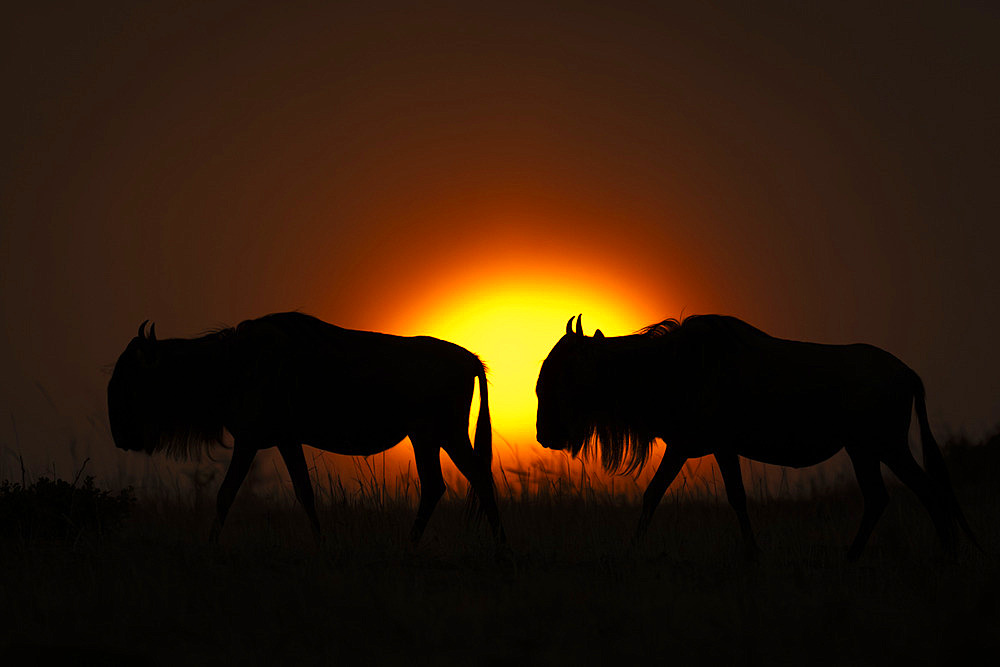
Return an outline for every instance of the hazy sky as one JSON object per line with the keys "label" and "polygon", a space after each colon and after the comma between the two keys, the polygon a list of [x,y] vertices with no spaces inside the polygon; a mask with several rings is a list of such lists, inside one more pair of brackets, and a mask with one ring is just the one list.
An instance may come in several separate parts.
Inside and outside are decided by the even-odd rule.
{"label": "hazy sky", "polygon": [[[5,81],[0,159],[0,399],[12,418],[0,420],[0,445],[18,446],[38,463],[60,456],[69,437],[100,442],[103,405],[107,371],[143,319],[154,318],[161,336],[182,335],[278,310],[301,308],[344,326],[386,330],[405,327],[392,313],[412,307],[463,272],[522,273],[534,267],[575,265],[597,282],[635,287],[652,317],[711,312],[733,313],[775,335],[825,342],[871,342],[892,351],[924,377],[933,427],[979,433],[1000,423],[1000,276],[1000,133],[1000,13],[991,2],[911,3],[722,3],[696,10],[653,3],[359,3],[353,9],[238,2],[142,3],[27,3],[7,12],[0,37]],[[570,311],[554,321],[554,339]]]}

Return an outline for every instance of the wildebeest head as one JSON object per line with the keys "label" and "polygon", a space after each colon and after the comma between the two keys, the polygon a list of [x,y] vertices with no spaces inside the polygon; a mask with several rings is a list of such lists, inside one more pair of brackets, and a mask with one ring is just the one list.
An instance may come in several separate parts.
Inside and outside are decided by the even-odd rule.
{"label": "wildebeest head", "polygon": [[158,446],[159,435],[154,425],[150,408],[156,401],[151,394],[155,391],[158,362],[154,323],[146,333],[147,320],[140,325],[137,336],[132,339],[116,363],[108,387],[108,416],[113,439],[119,449],[153,452]]}
{"label": "wildebeest head", "polygon": [[[593,422],[596,374],[591,353],[595,339],[605,338],[599,329],[593,338],[583,336],[582,316],[568,320],[565,335],[558,341],[542,364],[536,387],[538,406],[536,426],[538,442],[548,449],[568,449],[576,456],[592,436],[594,427]],[[577,319],[575,332],[573,328],[573,319]]]}

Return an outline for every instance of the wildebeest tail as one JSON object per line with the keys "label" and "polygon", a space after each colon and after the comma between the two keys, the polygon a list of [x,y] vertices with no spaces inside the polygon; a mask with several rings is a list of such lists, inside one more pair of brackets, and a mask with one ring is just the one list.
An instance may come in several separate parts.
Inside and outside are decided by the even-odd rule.
{"label": "wildebeest tail", "polygon": [[913,375],[914,385],[914,404],[919,426],[922,449],[924,468],[942,493],[943,499],[949,510],[965,533],[977,548],[982,549],[971,529],[957,500],[950,478],[942,452],[931,431],[927,414],[925,396],[925,388],[919,377],[914,371]]}
{"label": "wildebeest tail", "polygon": [[489,472],[492,462],[492,430],[488,399],[488,390],[485,366],[479,360],[476,376],[478,380],[480,396],[480,407],[474,437],[474,449],[477,456]]}
{"label": "wildebeest tail", "polygon": [[[483,476],[484,482],[492,490],[493,480],[491,468],[492,462],[492,430],[488,399],[488,388],[485,365],[476,356],[475,361],[475,375],[478,380],[480,397],[480,407],[476,424],[473,443],[474,453],[479,469],[479,474]],[[478,517],[483,514],[483,507],[470,481],[467,508],[470,514],[474,512]]]}

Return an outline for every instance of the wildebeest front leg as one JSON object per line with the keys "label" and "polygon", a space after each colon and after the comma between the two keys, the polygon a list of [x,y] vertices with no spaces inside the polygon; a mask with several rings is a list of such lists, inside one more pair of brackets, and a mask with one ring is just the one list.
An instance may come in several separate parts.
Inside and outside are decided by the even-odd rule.
{"label": "wildebeest front leg", "polygon": [[229,510],[241,485],[250,469],[257,450],[254,446],[241,446],[239,442],[235,442],[233,448],[233,454],[226,474],[218,492],[217,501],[217,515],[212,527],[209,538],[211,543],[217,543],[222,528]]}
{"label": "wildebeest front leg", "polygon": [[644,538],[653,514],[667,489],[679,473],[688,459],[668,444],[666,450],[659,466],[644,494],[642,511],[634,538],[636,542],[640,541]]}
{"label": "wildebeest front leg", "polygon": [[290,476],[297,499],[304,509],[311,524],[314,535],[319,542],[320,538],[320,528],[314,502],[314,495],[302,446],[298,444],[279,445],[279,450]]}
{"label": "wildebeest front leg", "polygon": [[445,487],[440,462],[440,448],[437,442],[410,436],[414,447],[416,467],[420,484],[420,499],[416,518],[411,531],[411,540],[415,543],[419,541],[438,502],[445,492]]}
{"label": "wildebeest front leg", "polygon": [[729,503],[736,512],[743,538],[745,556],[750,560],[757,560],[758,549],[748,515],[746,497],[738,455],[734,453],[722,453],[716,452],[715,457],[722,475]]}

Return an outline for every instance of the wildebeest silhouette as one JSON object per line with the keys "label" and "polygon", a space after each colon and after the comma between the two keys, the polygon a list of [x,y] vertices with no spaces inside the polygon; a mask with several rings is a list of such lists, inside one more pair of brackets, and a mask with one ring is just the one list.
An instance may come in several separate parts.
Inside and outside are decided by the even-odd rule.
{"label": "wildebeest silhouette", "polygon": [[[420,484],[420,501],[410,537],[418,541],[444,489],[439,450],[443,448],[470,484],[496,536],[502,538],[491,473],[492,439],[485,366],[476,355],[453,343],[426,336],[406,337],[340,328],[299,312],[271,314],[192,339],[156,339],[154,324],[147,334],[145,321],[118,360],[108,387],[109,422],[118,448],[150,452],[165,451],[181,458],[222,440],[224,428],[233,436],[232,458],[218,494],[217,515],[209,538],[217,540],[225,518],[258,450],[276,446],[286,465],[296,494],[318,537],[320,529],[302,444],[340,454],[365,456],[385,451],[409,436],[413,445]],[[475,449],[467,435],[474,379],[478,378],[481,404],[475,431]]]}
{"label": "wildebeest silhouette", "polygon": [[[756,558],[757,548],[747,511],[746,498],[738,456],[781,466],[802,467],[818,464],[846,448],[864,498],[864,514],[857,534],[848,552],[848,559],[858,559],[889,499],[879,468],[883,461],[919,498],[929,512],[945,549],[951,553],[955,542],[954,519],[975,542],[953,492],[942,454],[929,428],[923,384],[917,374],[890,353],[868,344],[828,345],[777,339],[732,316],[707,315],[665,320],[628,336],[605,337],[599,329],[593,337],[584,336],[580,317],[573,331],[573,317],[542,365],[537,384],[537,439],[543,446],[578,453],[598,446],[605,470],[632,472],[644,466],[656,438],[665,441],[666,452],[644,495],[643,508],[635,536],[641,539],[661,498],[688,459],[713,454],[723,478],[729,502],[737,513],[747,557]],[[925,470],[916,463],[909,449],[908,432],[913,405],[918,418]]]}

